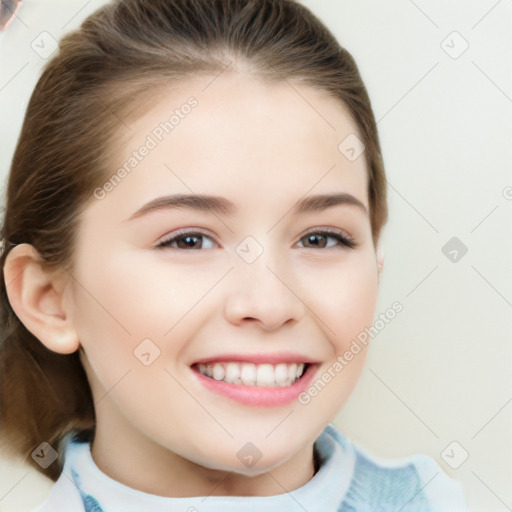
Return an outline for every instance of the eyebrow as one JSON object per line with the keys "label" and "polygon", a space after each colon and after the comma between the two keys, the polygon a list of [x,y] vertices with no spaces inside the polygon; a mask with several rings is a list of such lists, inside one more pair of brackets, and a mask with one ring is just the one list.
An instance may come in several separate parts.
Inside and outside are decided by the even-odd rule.
{"label": "eyebrow", "polygon": [[[159,197],[145,204],[132,214],[125,222],[139,218],[151,212],[184,208],[198,211],[213,212],[226,216],[234,216],[238,211],[237,205],[222,197],[208,195],[186,194],[177,194]],[[368,212],[366,207],[358,198],[346,193],[338,193],[334,194],[324,194],[309,196],[298,201],[292,209],[292,214],[301,214],[316,211],[322,211],[331,207],[343,205],[354,206],[361,210],[368,216]]]}

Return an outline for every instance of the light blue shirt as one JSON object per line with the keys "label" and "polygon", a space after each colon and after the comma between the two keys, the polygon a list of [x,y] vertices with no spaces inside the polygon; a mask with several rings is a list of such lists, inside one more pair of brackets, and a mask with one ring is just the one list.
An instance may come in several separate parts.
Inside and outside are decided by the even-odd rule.
{"label": "light blue shirt", "polygon": [[319,470],[306,484],[288,493],[263,497],[209,496],[182,498],[163,497],[142,492],[119,483],[102,472],[96,465],[91,455],[90,444],[69,439],[65,449],[65,462],[63,471],[44,503],[32,512],[186,512],[260,512],[264,511],[313,512],[467,512],[464,495],[460,483],[446,475],[439,465],[430,457],[419,455],[398,459],[385,459],[374,456],[347,438],[333,425],[329,423],[315,443],[320,462]]}

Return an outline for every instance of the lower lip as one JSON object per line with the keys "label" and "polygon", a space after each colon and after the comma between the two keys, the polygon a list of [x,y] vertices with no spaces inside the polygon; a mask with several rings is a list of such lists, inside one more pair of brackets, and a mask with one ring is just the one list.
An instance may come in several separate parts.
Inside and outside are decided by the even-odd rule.
{"label": "lower lip", "polygon": [[271,387],[251,386],[239,384],[234,384],[216,380],[208,377],[201,374],[196,367],[192,369],[198,380],[210,391],[246,405],[261,407],[274,407],[286,405],[294,401],[302,393],[308,388],[316,373],[318,368],[318,364],[310,364],[306,371],[297,382],[289,386],[275,386]]}

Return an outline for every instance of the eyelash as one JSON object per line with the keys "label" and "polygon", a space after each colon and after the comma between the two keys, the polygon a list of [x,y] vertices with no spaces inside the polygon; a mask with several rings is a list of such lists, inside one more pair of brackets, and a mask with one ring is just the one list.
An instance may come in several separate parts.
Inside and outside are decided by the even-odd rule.
{"label": "eyelash", "polygon": [[[341,248],[345,247],[351,249],[357,247],[357,244],[352,237],[341,231],[328,229],[327,227],[319,230],[312,230],[305,233],[299,241],[311,235],[318,235],[325,236],[329,238],[333,238],[338,241],[340,245],[333,247],[326,247],[320,249],[328,249]],[[201,232],[183,230],[173,235],[172,237],[164,239],[156,246],[156,249],[164,249],[168,248],[173,249],[180,249],[170,247],[171,244],[187,236],[204,237],[213,238],[206,234]],[[190,249],[194,251],[198,249]],[[186,250],[185,248],[180,250]]]}

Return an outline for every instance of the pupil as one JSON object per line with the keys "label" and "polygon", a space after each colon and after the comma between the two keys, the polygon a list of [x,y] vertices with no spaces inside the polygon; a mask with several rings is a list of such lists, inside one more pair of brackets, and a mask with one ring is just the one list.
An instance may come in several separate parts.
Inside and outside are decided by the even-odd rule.
{"label": "pupil", "polygon": [[[326,237],[315,235],[310,235],[308,238],[309,243],[313,244],[311,245],[317,245],[315,246],[322,245],[318,243],[318,239],[320,238],[324,238]],[[315,243],[315,238],[317,241],[317,243]]]}
{"label": "pupil", "polygon": [[197,237],[193,236],[186,236],[183,240],[187,246],[192,247],[195,245],[194,241],[197,240]]}

